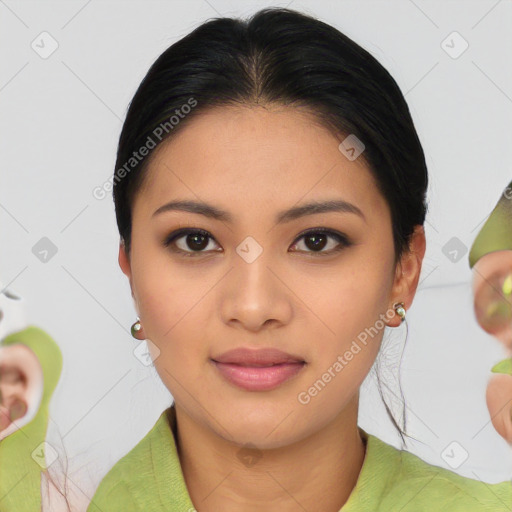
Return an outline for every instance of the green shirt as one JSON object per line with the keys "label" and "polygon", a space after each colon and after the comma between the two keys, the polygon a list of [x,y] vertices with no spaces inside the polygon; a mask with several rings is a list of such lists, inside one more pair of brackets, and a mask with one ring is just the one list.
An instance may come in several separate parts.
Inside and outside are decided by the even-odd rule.
{"label": "green shirt", "polygon": [[[429,464],[410,452],[398,449],[359,428],[366,442],[366,456],[355,487],[341,511],[346,512],[392,512],[478,512],[482,511],[497,512],[508,512],[512,510],[512,482],[490,484],[461,476],[447,469]],[[101,482],[86,512],[160,512],[195,512],[186,486],[175,444],[176,428],[175,408],[171,406],[163,412],[150,432],[125,456],[118,461]]]}

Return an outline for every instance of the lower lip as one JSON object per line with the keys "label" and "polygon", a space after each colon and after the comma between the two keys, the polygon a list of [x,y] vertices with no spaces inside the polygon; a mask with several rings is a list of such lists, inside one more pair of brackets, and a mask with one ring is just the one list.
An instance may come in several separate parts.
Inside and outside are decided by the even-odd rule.
{"label": "lower lip", "polygon": [[266,391],[274,389],[284,382],[296,375],[305,365],[305,363],[284,363],[268,367],[251,367],[243,366],[231,363],[222,363],[211,360],[223,376],[231,383],[247,391]]}

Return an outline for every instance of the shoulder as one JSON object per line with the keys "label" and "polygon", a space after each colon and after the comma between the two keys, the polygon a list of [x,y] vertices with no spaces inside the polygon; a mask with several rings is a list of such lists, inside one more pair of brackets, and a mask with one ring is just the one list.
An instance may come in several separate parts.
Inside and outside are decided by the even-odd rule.
{"label": "shoulder", "polygon": [[477,512],[484,511],[495,512],[512,510],[512,481],[507,481],[491,484],[478,479],[465,477],[448,469],[428,463],[413,453],[393,447],[374,437],[372,442],[381,459],[386,456],[395,461],[383,491],[380,510],[400,510],[404,512],[420,512],[434,509],[440,512]]}
{"label": "shoulder", "polygon": [[160,416],[150,431],[124,456],[114,465],[101,481],[86,512],[102,512],[106,510],[113,512],[131,510],[160,510],[161,503],[154,465],[155,457],[155,452],[161,454],[170,452],[172,446],[170,438],[172,434],[167,422],[167,409]]}

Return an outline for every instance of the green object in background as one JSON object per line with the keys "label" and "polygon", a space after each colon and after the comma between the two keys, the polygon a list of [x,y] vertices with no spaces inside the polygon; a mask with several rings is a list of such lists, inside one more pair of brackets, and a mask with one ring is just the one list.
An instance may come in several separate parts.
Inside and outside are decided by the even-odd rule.
{"label": "green object in background", "polygon": [[512,294],[512,273],[505,278],[505,279],[502,286],[502,290],[503,294],[507,297]]}
{"label": "green object in background", "polygon": [[[472,244],[469,254],[469,265],[471,269],[481,257],[491,252],[502,250],[512,250],[512,180],[503,192],[498,202]],[[512,375],[512,358],[506,358],[492,367],[491,372]],[[503,293],[506,297],[512,293],[512,275],[508,275],[505,280],[502,289]],[[500,302],[496,307],[504,307],[504,303]]]}
{"label": "green object in background", "polygon": [[34,417],[31,421],[0,441],[0,512],[41,512],[41,473],[45,467],[45,452],[43,443],[46,437],[49,414],[48,409],[51,397],[58,383],[62,368],[62,354],[56,342],[43,330],[34,326],[30,326],[23,330],[10,334],[0,341],[0,347],[17,344],[24,345],[33,351],[40,363],[43,373],[43,391],[39,408]]}
{"label": "green object in background", "polygon": [[492,372],[505,374],[512,375],[512,358],[506,358],[495,365],[491,370]]}
{"label": "green object in background", "polygon": [[471,269],[481,257],[488,253],[500,250],[512,250],[512,180],[503,192],[498,202],[472,244],[469,254],[469,265]]}

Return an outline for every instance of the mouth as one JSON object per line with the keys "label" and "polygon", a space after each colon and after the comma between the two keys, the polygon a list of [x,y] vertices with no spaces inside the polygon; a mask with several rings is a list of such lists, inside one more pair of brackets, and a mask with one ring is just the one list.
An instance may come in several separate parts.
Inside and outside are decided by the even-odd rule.
{"label": "mouth", "polygon": [[267,367],[289,363],[303,363],[307,362],[301,356],[285,352],[271,347],[255,349],[246,347],[241,347],[230,350],[212,358],[212,360],[218,363],[224,363],[235,364],[240,366],[263,367]]}
{"label": "mouth", "polygon": [[290,364],[305,364],[305,361],[292,361],[286,362],[286,361],[270,363],[260,363],[238,362],[223,362],[213,359],[210,360],[216,363],[234,365],[242,367],[255,368],[267,368],[275,366],[280,366]]}
{"label": "mouth", "polygon": [[299,361],[276,363],[259,364],[255,363],[223,363],[212,359],[211,361],[225,381],[238,388],[247,391],[270,391],[280,386],[300,373],[307,363],[303,361]]}

